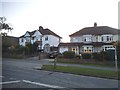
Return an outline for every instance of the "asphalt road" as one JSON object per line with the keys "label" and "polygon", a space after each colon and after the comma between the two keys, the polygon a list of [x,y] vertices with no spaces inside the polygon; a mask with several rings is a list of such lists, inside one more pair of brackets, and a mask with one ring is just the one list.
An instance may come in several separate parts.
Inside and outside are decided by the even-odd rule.
{"label": "asphalt road", "polygon": [[70,90],[70,88],[114,88],[118,88],[118,81],[113,79],[98,78],[94,77],[78,75],[71,74],[65,73],[55,72],[40,70],[36,70],[35,67],[38,67],[43,65],[44,64],[48,63],[48,60],[29,60],[31,59],[25,60],[21,60],[7,59],[3,59],[2,62],[2,76],[1,74],[0,78],[2,78],[2,82],[0,82],[0,85],[2,85],[2,88],[61,88],[69,88],[68,90]]}

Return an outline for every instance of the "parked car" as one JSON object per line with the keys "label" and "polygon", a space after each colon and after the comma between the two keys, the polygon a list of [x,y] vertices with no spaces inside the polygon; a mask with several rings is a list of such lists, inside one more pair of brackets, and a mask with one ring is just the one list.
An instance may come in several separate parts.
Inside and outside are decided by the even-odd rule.
{"label": "parked car", "polygon": [[52,51],[48,54],[49,58],[54,58],[59,54],[58,51]]}

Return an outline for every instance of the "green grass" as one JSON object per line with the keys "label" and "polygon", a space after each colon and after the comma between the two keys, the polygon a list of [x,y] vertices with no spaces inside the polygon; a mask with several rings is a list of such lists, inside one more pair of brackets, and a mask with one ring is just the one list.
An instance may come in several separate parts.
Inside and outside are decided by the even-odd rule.
{"label": "green grass", "polygon": [[118,77],[118,72],[117,71],[105,70],[99,70],[95,69],[83,68],[78,67],[64,66],[56,66],[55,70],[53,65],[43,65],[42,68],[44,70],[53,70],[57,71],[70,73],[77,74],[87,75],[100,77],[109,78],[117,79]]}

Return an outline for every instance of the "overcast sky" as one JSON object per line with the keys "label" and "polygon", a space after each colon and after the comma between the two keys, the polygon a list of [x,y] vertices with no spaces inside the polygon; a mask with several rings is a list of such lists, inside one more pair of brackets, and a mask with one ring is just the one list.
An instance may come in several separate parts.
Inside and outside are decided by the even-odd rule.
{"label": "overcast sky", "polygon": [[69,42],[69,35],[85,27],[92,27],[94,24],[94,22],[97,22],[97,25],[100,26],[109,26],[114,28],[118,28],[118,1],[120,0],[2,0],[0,3],[0,16],[4,16],[7,18],[7,22],[11,24],[12,25],[14,29],[13,31],[8,33],[8,35],[16,36],[18,37],[23,35],[27,31],[31,31],[35,30],[39,28],[39,26],[43,26],[43,28],[48,28],[54,32],[59,35],[63,38],[62,41],[65,42]]}

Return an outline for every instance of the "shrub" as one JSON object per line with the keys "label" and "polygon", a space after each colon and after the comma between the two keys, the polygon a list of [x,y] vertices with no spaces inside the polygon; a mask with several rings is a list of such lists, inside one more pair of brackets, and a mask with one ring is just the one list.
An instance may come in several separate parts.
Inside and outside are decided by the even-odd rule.
{"label": "shrub", "polygon": [[87,53],[83,53],[82,56],[83,59],[91,59],[91,54]]}
{"label": "shrub", "polygon": [[66,58],[74,58],[75,56],[75,52],[70,51],[66,51],[63,53],[63,57]]}
{"label": "shrub", "polygon": [[75,55],[75,58],[80,59],[80,55]]}
{"label": "shrub", "polygon": [[114,59],[114,51],[102,51],[99,53],[93,53],[92,55],[94,60],[95,59],[101,61],[113,61]]}
{"label": "shrub", "polygon": [[100,60],[102,58],[100,53],[92,53],[93,59]]}

